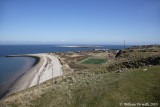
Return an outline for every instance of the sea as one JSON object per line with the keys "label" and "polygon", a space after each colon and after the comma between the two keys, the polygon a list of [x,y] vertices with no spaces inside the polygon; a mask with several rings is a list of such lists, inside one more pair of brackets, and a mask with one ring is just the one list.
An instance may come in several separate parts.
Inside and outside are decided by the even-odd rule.
{"label": "sea", "polygon": [[[16,80],[22,76],[25,72],[29,71],[34,64],[35,60],[34,58],[28,57],[5,57],[8,55],[16,55],[29,54],[42,53],[57,52],[74,51],[92,50],[95,49],[122,49],[125,47],[122,45],[97,45],[101,47],[62,47],[65,45],[0,45],[0,98],[4,96],[8,91],[11,86],[13,85]],[[125,48],[131,47],[131,45],[126,45]]]}

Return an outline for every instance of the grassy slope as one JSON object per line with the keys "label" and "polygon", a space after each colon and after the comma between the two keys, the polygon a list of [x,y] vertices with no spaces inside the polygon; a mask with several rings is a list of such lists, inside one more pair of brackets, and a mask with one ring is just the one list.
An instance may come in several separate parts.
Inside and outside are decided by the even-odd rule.
{"label": "grassy slope", "polygon": [[[85,107],[91,106],[89,107],[96,106],[94,107],[100,106],[98,107],[107,106],[114,106],[116,107],[120,105],[118,104],[123,102],[140,103],[159,103],[160,105],[160,83],[159,85],[160,79],[160,66],[155,66],[157,67],[150,67],[147,72],[142,70],[144,69],[136,69],[128,71],[127,72],[118,74],[114,73],[107,73],[102,75],[98,74],[90,77],[90,79],[88,78],[88,81],[80,81],[83,80],[80,76],[79,81],[73,82],[68,82],[62,85],[55,87],[51,88],[45,93],[40,97],[37,99],[33,100],[31,104],[38,107],[39,106],[45,106],[43,105],[52,106],[66,106],[64,105],[73,106],[87,106]],[[86,77],[81,76],[86,79],[87,79],[88,76]],[[77,79],[79,78],[75,76],[76,80]]]}
{"label": "grassy slope", "polygon": [[[7,105],[13,106],[33,106],[42,107],[47,106],[45,107],[52,106],[68,106],[73,107],[77,106],[90,107],[106,107],[104,106],[112,107],[116,107],[120,106],[119,103],[160,103],[160,83],[159,85],[160,79],[160,65],[154,66],[139,66],[139,68],[134,67],[130,61],[132,62],[129,57],[134,57],[134,62],[139,61],[146,64],[149,61],[141,60],[137,60],[142,58],[143,59],[151,56],[147,53],[141,53],[135,52],[137,53],[129,53],[131,54],[126,53],[126,55],[119,58],[114,62],[106,66],[95,69],[91,69],[79,72],[75,72],[67,75],[58,81],[57,81],[55,86],[51,86],[52,82],[48,81],[45,87],[49,87],[42,91],[42,93],[37,95],[35,93],[34,97],[26,97],[32,94],[25,92],[22,93],[21,97],[17,100],[16,94],[5,99],[1,102],[3,107]],[[112,72],[117,69],[127,67],[128,64],[133,66],[134,69],[130,68],[131,69],[125,69],[125,72],[119,73]],[[110,73],[110,66],[114,67],[114,70]],[[125,65],[122,64],[122,62],[129,62]],[[113,66],[116,62],[118,66]],[[149,69],[146,71],[144,71],[145,68]],[[128,54],[127,58],[124,57]]]}
{"label": "grassy slope", "polygon": [[108,61],[107,59],[102,59],[94,58],[90,58],[86,60],[81,62],[81,64],[99,64],[104,63]]}
{"label": "grassy slope", "polygon": [[[34,99],[28,99],[30,100],[28,104],[28,106],[35,106],[39,107],[50,106],[72,106],[70,107],[79,106],[84,106],[88,107],[88,106],[92,107],[93,106],[97,107],[97,106],[101,107],[106,106],[116,107],[119,106],[119,103],[127,102],[134,103],[159,103],[160,105],[160,83],[159,85],[160,79],[160,66],[154,66],[147,68],[148,70],[143,72],[143,68],[129,70],[125,72],[121,73],[117,73],[113,72],[112,73],[94,74],[83,72],[79,72],[71,74],[65,77],[64,77],[63,81],[60,81],[53,87],[48,88],[41,96],[37,97]],[[21,105],[25,106],[24,105],[26,101],[25,97],[22,97],[21,102],[20,102],[15,99],[15,101],[8,102],[9,105],[14,106]]]}

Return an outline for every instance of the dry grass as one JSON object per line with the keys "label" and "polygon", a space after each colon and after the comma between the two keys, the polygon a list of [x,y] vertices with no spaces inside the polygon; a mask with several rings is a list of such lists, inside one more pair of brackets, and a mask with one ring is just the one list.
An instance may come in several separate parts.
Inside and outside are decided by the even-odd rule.
{"label": "dry grass", "polygon": [[145,68],[134,69],[128,70],[127,71],[122,73],[118,73],[118,74],[114,72],[110,73],[106,73],[98,74],[93,73],[88,70],[85,72],[75,72],[64,76],[63,79],[59,79],[53,87],[51,80],[46,82],[45,89],[40,91],[38,94],[34,94],[36,93],[36,87],[24,91],[11,96],[6,99],[3,100],[2,103],[3,106],[9,106],[7,105],[14,106],[30,106],[43,107],[45,106],[50,107],[59,106],[57,107],[66,106],[73,107],[77,106],[90,107],[100,107],[107,106],[111,107],[115,106],[115,107],[119,106],[119,103],[127,102],[134,103],[147,103],[145,102],[153,103],[151,102],[159,103],[160,89],[159,91],[160,86],[159,84],[160,80],[159,75],[160,77],[160,66],[154,66],[150,67],[144,67],[148,69],[147,71],[142,70]]}

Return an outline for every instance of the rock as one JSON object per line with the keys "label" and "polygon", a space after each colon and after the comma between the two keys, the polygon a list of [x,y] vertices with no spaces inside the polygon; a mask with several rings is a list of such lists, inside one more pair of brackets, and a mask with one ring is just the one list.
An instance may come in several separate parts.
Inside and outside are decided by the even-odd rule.
{"label": "rock", "polygon": [[122,50],[121,50],[116,54],[115,58],[119,57],[122,53]]}
{"label": "rock", "polygon": [[121,71],[122,70],[118,70],[117,72],[116,70],[116,73],[120,73]]}
{"label": "rock", "polygon": [[147,71],[149,69],[143,69],[143,71]]}

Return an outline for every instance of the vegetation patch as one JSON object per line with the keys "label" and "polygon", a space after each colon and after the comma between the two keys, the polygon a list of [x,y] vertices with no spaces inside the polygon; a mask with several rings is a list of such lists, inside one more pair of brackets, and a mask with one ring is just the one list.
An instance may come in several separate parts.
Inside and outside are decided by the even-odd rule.
{"label": "vegetation patch", "polygon": [[[120,73],[108,73],[96,74],[88,72],[75,72],[65,76],[62,80],[58,81],[56,85],[54,86],[53,87],[50,81],[50,88],[49,88],[42,94],[38,97],[32,95],[34,97],[26,97],[31,95],[26,93],[20,94],[23,96],[21,96],[18,101],[17,97],[12,96],[11,100],[3,101],[2,104],[4,107],[8,105],[15,106],[20,105],[18,106],[41,107],[52,107],[56,106],[61,107],[65,106],[66,107],[76,107],[74,106],[81,107],[119,107],[122,102],[122,107],[123,107],[123,103],[128,103],[126,102],[134,103],[138,103],[136,102],[143,104],[147,102],[150,104],[151,102],[159,104],[160,98],[160,89],[159,91],[160,85],[159,86],[160,77],[159,79],[160,73],[160,66],[152,66],[150,67],[145,67],[146,71],[142,68],[127,70],[126,72]],[[26,101],[26,98],[30,98],[28,99]]]}
{"label": "vegetation patch", "polygon": [[81,64],[100,64],[105,63],[109,60],[105,59],[95,58],[90,58],[88,59],[87,59],[81,62]]}

